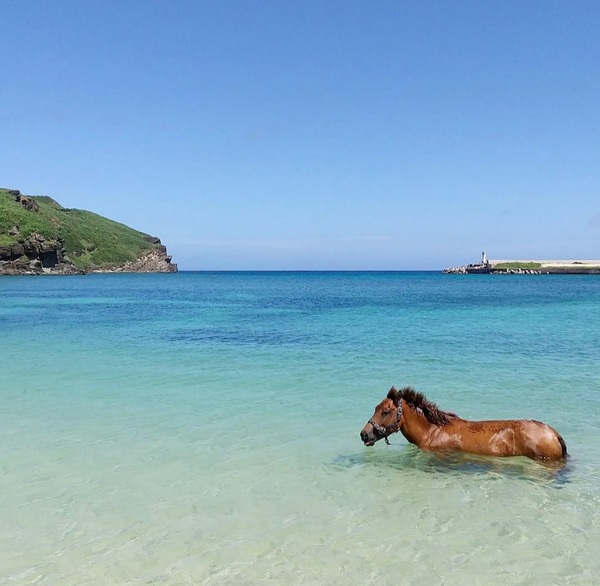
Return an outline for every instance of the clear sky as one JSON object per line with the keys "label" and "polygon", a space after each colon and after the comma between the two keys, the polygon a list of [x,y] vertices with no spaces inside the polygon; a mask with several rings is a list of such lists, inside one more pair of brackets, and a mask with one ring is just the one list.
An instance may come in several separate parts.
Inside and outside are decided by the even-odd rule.
{"label": "clear sky", "polygon": [[163,0],[41,1],[1,0],[0,186],[53,197],[64,206],[90,210],[159,237],[182,269],[436,269],[478,261],[484,249],[490,258],[600,258],[600,2],[538,0],[411,1],[389,0]]}

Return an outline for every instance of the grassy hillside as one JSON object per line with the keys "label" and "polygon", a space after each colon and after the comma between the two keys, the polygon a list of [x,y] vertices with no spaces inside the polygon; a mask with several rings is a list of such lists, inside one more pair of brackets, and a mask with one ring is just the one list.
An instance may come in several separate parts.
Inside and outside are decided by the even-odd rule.
{"label": "grassy hillside", "polygon": [[[26,239],[33,233],[39,233],[49,240],[62,238],[68,256],[79,269],[87,270],[93,266],[105,266],[135,260],[141,252],[156,246],[147,240],[147,235],[124,225],[88,211],[64,208],[50,197],[42,196],[25,196],[37,206],[37,211],[27,208],[5,189],[0,189],[0,246],[10,245]],[[11,235],[14,226],[18,229],[17,235]]]}
{"label": "grassy hillside", "polygon": [[515,261],[511,262],[496,263],[492,265],[494,269],[539,269],[543,266],[541,263],[533,261],[529,262],[524,262]]}

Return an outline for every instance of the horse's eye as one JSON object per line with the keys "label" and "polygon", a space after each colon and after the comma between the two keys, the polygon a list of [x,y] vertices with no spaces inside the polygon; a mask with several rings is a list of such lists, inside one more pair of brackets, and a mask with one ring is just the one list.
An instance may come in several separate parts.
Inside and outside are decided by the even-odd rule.
{"label": "horse's eye", "polygon": [[383,411],[383,414],[384,416],[389,414],[391,412],[389,411],[391,410],[387,409]]}

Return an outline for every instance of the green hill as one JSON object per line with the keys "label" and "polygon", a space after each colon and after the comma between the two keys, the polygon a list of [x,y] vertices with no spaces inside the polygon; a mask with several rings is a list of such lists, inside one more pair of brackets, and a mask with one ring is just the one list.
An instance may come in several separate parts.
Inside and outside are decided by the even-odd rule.
{"label": "green hill", "polygon": [[12,260],[20,249],[17,245],[25,243],[24,262],[34,257],[26,251],[30,241],[39,240],[48,249],[53,247],[62,253],[59,259],[66,255],[65,261],[70,263],[83,272],[121,267],[128,263],[134,263],[153,250],[164,252],[166,259],[166,249],[161,245],[160,240],[94,213],[84,210],[64,208],[52,198],[45,196],[24,196],[18,190],[0,189],[0,250],[12,252]]}

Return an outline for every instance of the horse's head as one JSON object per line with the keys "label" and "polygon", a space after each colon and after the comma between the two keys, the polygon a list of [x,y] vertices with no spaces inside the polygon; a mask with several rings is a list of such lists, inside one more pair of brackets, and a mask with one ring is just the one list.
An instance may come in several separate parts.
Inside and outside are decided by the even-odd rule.
{"label": "horse's head", "polygon": [[372,446],[379,440],[383,438],[388,443],[387,437],[393,433],[397,432],[400,428],[402,420],[401,395],[393,386],[388,393],[387,397],[376,406],[374,413],[360,433],[361,439],[366,446]]}

